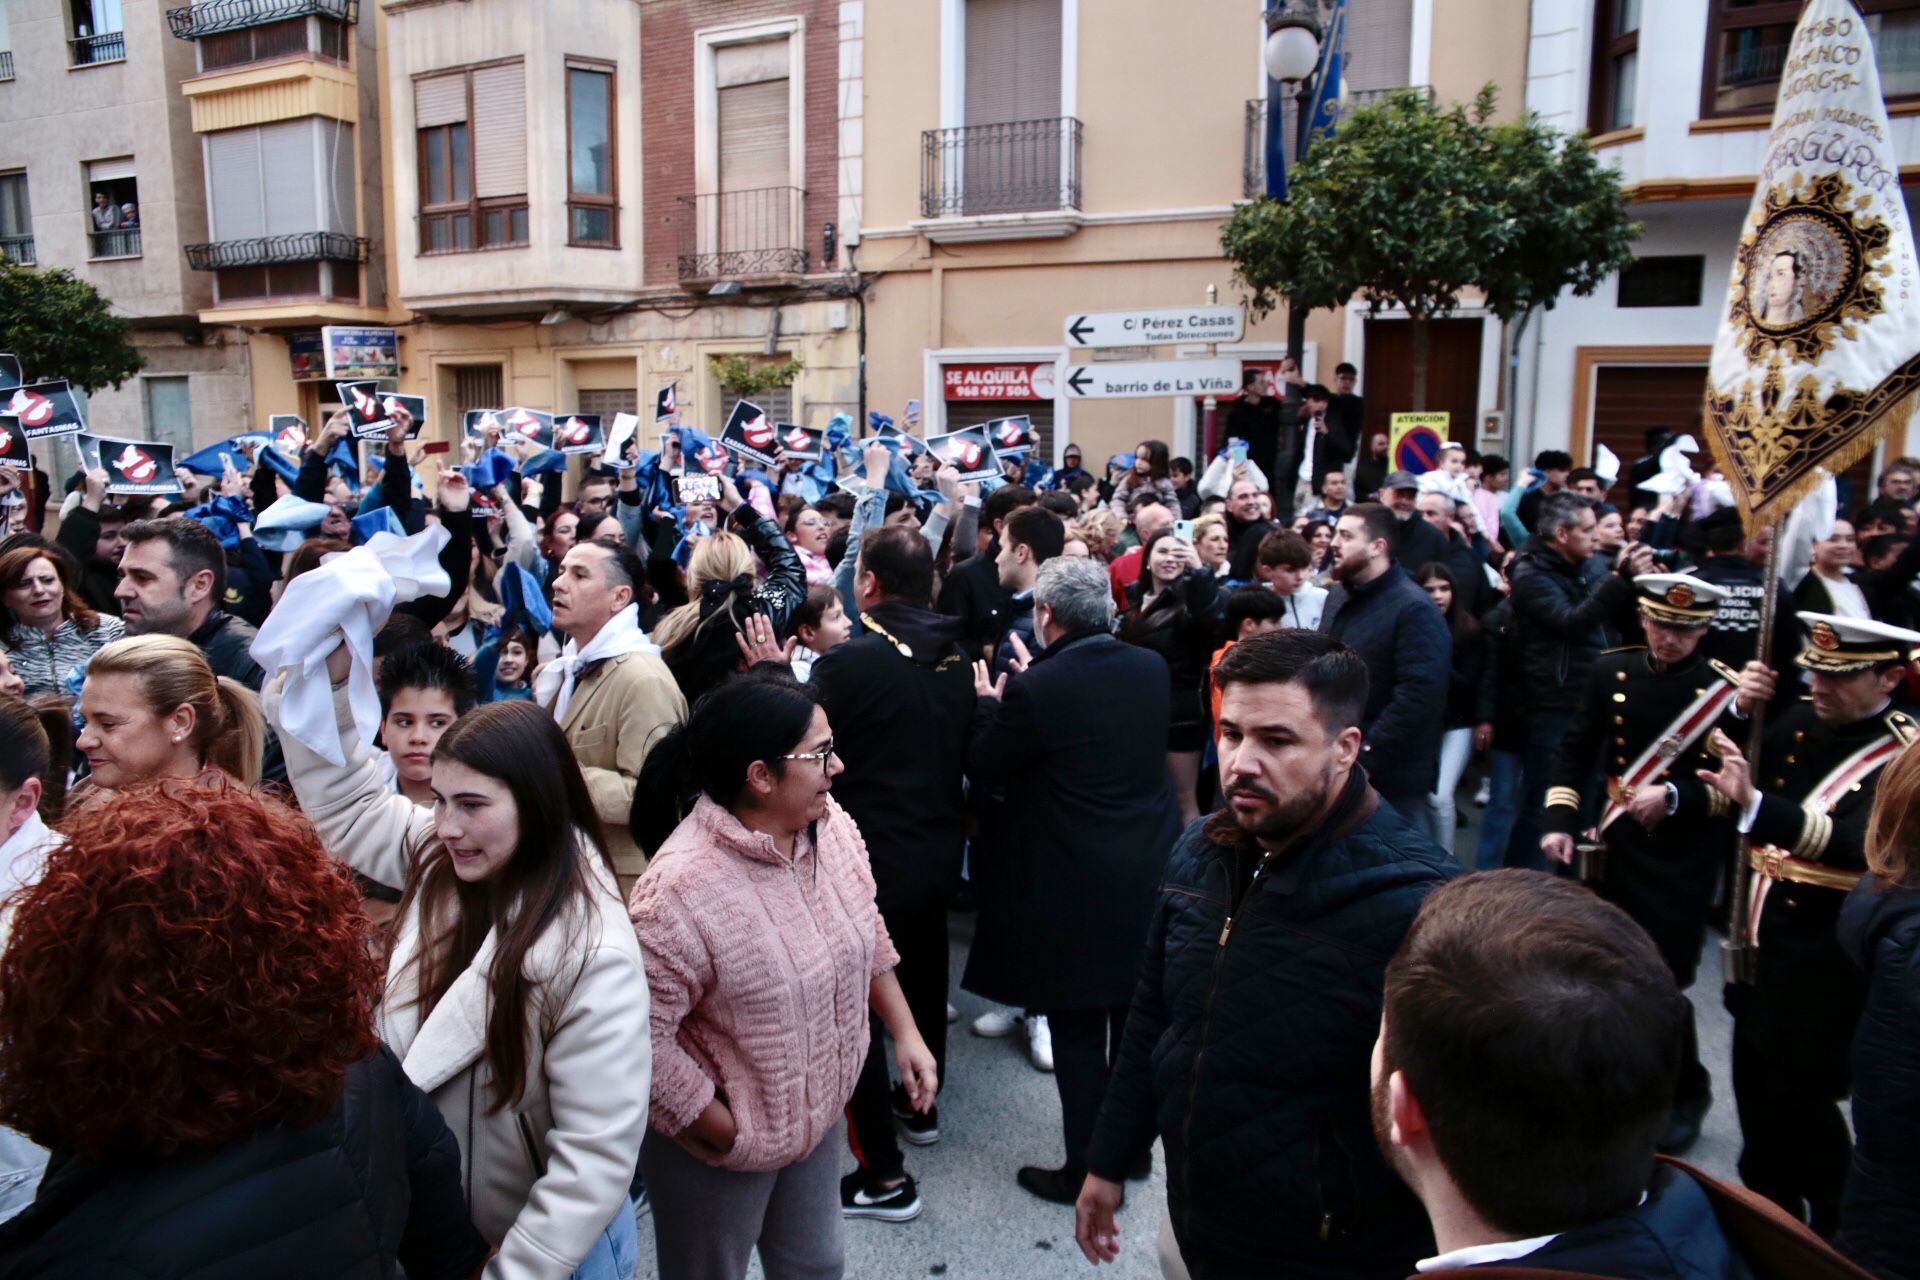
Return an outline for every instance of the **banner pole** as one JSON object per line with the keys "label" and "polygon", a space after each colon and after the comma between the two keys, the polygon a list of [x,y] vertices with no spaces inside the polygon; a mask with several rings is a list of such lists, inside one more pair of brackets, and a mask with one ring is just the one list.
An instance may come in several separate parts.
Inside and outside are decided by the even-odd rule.
{"label": "banner pole", "polygon": [[[1729,935],[1722,947],[1726,981],[1752,984],[1757,974],[1757,949],[1748,940],[1752,908],[1751,877],[1749,870],[1750,836],[1741,833],[1736,840],[1732,887],[1732,907]],[[1781,550],[1781,528],[1777,523],[1772,528],[1763,570],[1765,591],[1761,603],[1756,660],[1765,663],[1776,619],[1779,585],[1777,580]],[[1745,749],[1750,779],[1757,780],[1761,765],[1767,707],[1763,702],[1751,711],[1748,739]],[[1785,678],[1785,673],[1776,673],[1777,678]]]}

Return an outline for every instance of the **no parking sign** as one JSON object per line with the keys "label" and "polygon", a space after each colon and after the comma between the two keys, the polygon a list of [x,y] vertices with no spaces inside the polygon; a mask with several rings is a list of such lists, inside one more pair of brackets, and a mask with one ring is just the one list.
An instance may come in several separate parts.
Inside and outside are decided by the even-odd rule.
{"label": "no parking sign", "polygon": [[1450,414],[1444,412],[1395,413],[1390,416],[1390,443],[1389,456],[1394,470],[1403,470],[1419,476],[1437,468],[1440,448],[1447,438]]}

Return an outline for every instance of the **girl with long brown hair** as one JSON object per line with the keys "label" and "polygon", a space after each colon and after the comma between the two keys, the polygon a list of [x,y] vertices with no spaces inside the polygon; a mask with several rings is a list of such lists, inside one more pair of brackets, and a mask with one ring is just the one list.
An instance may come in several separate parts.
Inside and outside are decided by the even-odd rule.
{"label": "girl with long brown hair", "polygon": [[[348,662],[344,645],[328,661],[341,725],[341,766],[330,763],[288,733],[281,733],[293,789],[330,852],[366,877],[402,891],[379,1019],[381,1036],[439,1108],[461,1146],[463,1178],[474,1224],[498,1251],[484,1273],[489,1280],[576,1276],[584,1280],[630,1274],[636,1241],[628,1192],[647,1118],[651,1063],[647,980],[585,780],[552,714],[529,702],[488,703],[455,720],[433,747],[431,810],[391,793],[354,729],[345,686]],[[267,713],[277,724],[280,698],[291,671],[266,690]]]}

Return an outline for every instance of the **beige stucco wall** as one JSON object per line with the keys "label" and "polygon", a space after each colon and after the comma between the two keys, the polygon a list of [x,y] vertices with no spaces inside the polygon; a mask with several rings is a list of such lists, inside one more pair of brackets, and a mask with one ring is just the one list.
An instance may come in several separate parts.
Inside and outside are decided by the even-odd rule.
{"label": "beige stucco wall", "polygon": [[1530,22],[1529,0],[1437,0],[1433,25],[1430,79],[1440,102],[1471,101],[1485,83],[1494,82],[1498,95],[1498,118],[1504,120],[1516,118],[1524,107]]}
{"label": "beige stucco wall", "polygon": [[[631,0],[542,0],[537,4],[442,4],[386,15],[387,133],[401,298],[412,305],[460,299],[487,304],[563,298],[616,301],[629,297],[642,279],[640,200],[640,8]],[[425,257],[419,256],[417,147],[415,142],[413,81],[416,74],[523,56],[527,94],[527,140],[530,244],[522,247]],[[620,250],[568,247],[566,220],[567,163],[564,58],[571,55],[616,63]]]}

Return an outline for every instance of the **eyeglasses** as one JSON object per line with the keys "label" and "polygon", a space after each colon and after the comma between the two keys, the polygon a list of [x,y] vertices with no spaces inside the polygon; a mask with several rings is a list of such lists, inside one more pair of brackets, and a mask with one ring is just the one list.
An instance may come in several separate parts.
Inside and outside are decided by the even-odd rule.
{"label": "eyeglasses", "polygon": [[834,742],[830,739],[823,749],[817,752],[785,754],[777,758],[784,760],[801,761],[818,761],[823,774],[827,772],[829,758],[834,755]]}

